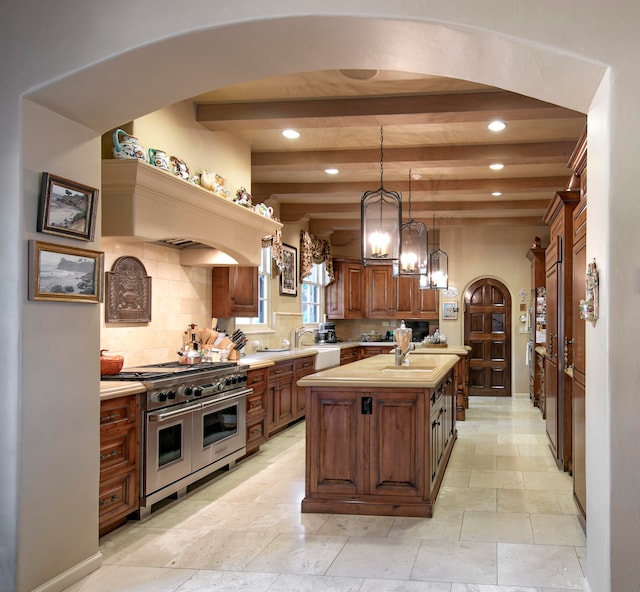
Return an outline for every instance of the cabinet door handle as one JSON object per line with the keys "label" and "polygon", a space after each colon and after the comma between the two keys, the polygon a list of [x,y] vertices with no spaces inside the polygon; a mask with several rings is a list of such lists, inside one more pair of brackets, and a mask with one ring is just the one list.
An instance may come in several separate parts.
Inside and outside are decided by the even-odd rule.
{"label": "cabinet door handle", "polygon": [[100,419],[100,423],[101,423],[113,420],[119,417],[119,413],[111,413],[110,415],[106,416],[101,416]]}
{"label": "cabinet door handle", "polygon": [[361,402],[362,408],[362,414],[372,414],[372,397],[363,397]]}
{"label": "cabinet door handle", "polygon": [[120,454],[119,450],[113,450],[108,454],[102,454],[100,455],[100,459],[101,461],[107,458],[111,458],[112,457],[117,456]]}

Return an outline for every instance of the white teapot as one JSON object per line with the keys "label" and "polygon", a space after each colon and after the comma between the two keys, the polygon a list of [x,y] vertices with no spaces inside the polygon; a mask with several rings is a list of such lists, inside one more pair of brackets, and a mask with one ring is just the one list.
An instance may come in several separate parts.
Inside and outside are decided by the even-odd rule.
{"label": "white teapot", "polygon": [[137,158],[146,162],[148,161],[147,151],[139,143],[137,138],[128,134],[123,129],[116,129],[113,134],[113,156],[117,159],[133,159]]}

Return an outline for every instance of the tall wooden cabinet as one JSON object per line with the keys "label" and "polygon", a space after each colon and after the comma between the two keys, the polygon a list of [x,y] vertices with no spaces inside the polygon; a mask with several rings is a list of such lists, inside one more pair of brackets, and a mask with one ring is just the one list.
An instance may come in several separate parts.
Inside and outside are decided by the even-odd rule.
{"label": "tall wooden cabinet", "polygon": [[534,356],[534,360],[530,361],[533,366],[534,371],[530,375],[530,398],[534,406],[544,410],[544,401],[541,402],[541,377],[537,370],[535,361],[535,347],[545,344],[541,339],[541,332],[538,330],[537,315],[537,299],[538,295],[544,292],[546,283],[545,264],[545,249],[541,247],[533,247],[528,251],[527,256],[531,264],[531,297],[533,312],[532,326],[530,328],[534,349],[530,354]]}
{"label": "tall wooden cabinet", "polygon": [[551,449],[559,468],[569,470],[571,461],[572,429],[570,387],[565,371],[566,363],[563,356],[565,343],[569,343],[572,337],[572,317],[571,313],[573,302],[572,292],[573,272],[573,212],[580,199],[578,190],[570,189],[557,192],[547,210],[543,220],[550,226],[550,241],[545,253],[547,313],[546,350],[544,365],[544,389],[545,397],[546,429]]}
{"label": "tall wooden cabinet", "polygon": [[585,337],[586,321],[580,318],[579,307],[580,301],[585,299],[586,286],[585,281],[587,265],[586,247],[587,231],[587,182],[586,159],[586,129],[570,161],[570,165],[574,172],[571,186],[578,186],[580,191],[580,201],[573,212],[573,274],[572,335],[566,346],[567,372],[569,376],[572,408],[572,459],[573,495],[582,524],[586,529],[586,448],[585,405],[586,380]]}

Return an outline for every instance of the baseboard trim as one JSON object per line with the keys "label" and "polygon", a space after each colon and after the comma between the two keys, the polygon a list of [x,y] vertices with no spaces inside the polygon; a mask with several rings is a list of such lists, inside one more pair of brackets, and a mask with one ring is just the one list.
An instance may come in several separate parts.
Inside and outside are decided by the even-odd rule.
{"label": "baseboard trim", "polygon": [[102,565],[102,552],[97,553],[59,575],[33,590],[33,592],[62,592],[75,583],[101,567]]}

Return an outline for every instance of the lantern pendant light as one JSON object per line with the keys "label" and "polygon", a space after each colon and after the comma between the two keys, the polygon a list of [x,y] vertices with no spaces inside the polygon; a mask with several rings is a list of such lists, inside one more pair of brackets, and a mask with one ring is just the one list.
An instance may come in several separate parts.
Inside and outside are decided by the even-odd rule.
{"label": "lantern pendant light", "polygon": [[428,276],[429,257],[428,246],[428,231],[426,225],[413,219],[411,213],[411,199],[412,195],[411,188],[412,174],[410,169],[409,174],[409,196],[408,200],[409,216],[409,220],[401,224],[401,255],[399,261],[394,263],[393,272],[393,276]]}
{"label": "lantern pendant light", "polygon": [[[429,284],[431,289],[448,289],[448,254],[439,248],[432,250],[429,254]],[[435,217],[434,215],[433,228],[435,234]]]}
{"label": "lantern pendant light", "polygon": [[401,197],[399,193],[385,190],[383,184],[383,126],[380,130],[380,188],[374,191],[365,191],[361,197],[361,257],[363,265],[397,264],[401,257],[400,231],[402,223],[402,216]]}

